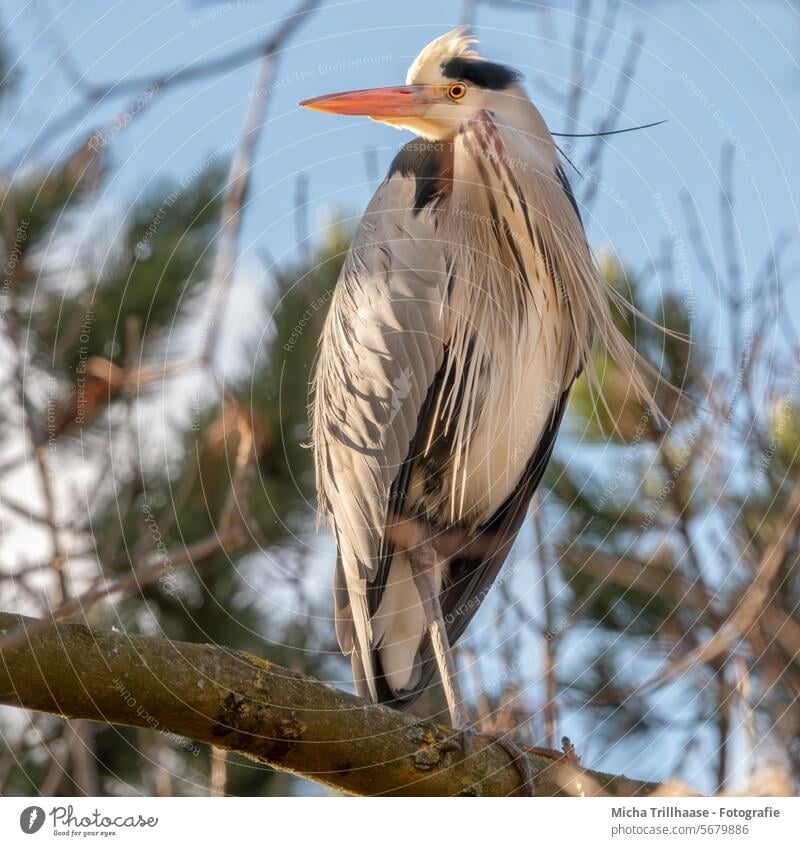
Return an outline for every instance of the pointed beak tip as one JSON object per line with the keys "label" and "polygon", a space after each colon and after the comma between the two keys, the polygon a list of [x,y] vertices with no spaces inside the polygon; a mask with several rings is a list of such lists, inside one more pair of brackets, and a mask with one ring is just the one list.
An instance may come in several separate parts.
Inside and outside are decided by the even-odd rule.
{"label": "pointed beak tip", "polygon": [[298,105],[301,109],[323,113],[327,113],[331,110],[325,108],[325,97],[316,97],[299,101]]}

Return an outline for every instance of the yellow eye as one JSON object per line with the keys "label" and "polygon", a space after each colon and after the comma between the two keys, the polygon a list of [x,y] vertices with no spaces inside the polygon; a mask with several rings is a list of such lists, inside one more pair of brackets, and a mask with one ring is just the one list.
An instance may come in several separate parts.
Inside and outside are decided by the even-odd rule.
{"label": "yellow eye", "polygon": [[448,94],[452,100],[461,100],[466,95],[466,84],[459,82],[454,82],[449,85]]}

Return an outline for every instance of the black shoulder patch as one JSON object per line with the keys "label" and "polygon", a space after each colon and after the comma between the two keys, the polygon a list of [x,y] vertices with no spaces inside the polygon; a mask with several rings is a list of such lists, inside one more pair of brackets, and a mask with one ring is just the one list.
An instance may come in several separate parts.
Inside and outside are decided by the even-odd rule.
{"label": "black shoulder patch", "polygon": [[429,141],[421,137],[415,139],[403,146],[393,161],[386,176],[386,182],[396,174],[406,177],[415,176],[416,188],[414,209],[417,213],[430,203],[437,199],[452,181],[453,146],[451,142],[441,142]]}
{"label": "black shoulder patch", "polygon": [[556,174],[560,183],[572,206],[580,222],[583,226],[582,216],[578,205],[567,176],[563,168],[560,165],[556,167]]}
{"label": "black shoulder patch", "polygon": [[505,65],[484,60],[459,57],[455,57],[440,65],[444,76],[456,80],[463,80],[488,89],[502,90],[521,79],[521,74],[512,68]]}

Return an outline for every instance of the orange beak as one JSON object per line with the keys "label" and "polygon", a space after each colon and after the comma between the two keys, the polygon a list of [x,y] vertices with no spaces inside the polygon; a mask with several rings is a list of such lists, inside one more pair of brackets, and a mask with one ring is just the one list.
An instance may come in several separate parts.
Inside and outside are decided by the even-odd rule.
{"label": "orange beak", "polygon": [[345,115],[376,117],[380,118],[400,116],[420,115],[432,103],[439,92],[436,86],[416,85],[408,85],[361,90],[331,94],[305,100],[298,103],[301,107],[322,112]]}

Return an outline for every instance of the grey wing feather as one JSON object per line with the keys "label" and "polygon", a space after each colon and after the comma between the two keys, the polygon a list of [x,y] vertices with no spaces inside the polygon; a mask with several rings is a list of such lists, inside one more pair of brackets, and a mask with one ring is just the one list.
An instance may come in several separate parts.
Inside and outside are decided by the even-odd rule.
{"label": "grey wing feather", "polygon": [[386,576],[380,573],[383,536],[392,485],[406,459],[416,433],[419,414],[443,358],[448,272],[444,247],[436,240],[431,215],[414,213],[415,179],[396,173],[383,184],[368,207],[344,264],[322,335],[314,385],[313,437],[320,508],[332,524],[339,555],[335,577],[336,629],[341,648],[352,654],[355,674],[375,697],[371,625],[367,602],[368,587]]}

